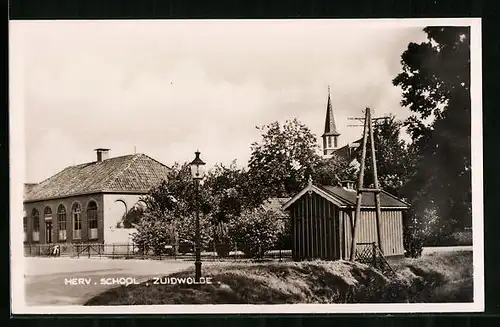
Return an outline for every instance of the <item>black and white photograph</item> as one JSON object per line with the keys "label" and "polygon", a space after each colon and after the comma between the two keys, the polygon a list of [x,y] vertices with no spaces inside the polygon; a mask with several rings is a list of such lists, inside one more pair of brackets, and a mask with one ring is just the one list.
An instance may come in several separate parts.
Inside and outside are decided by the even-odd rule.
{"label": "black and white photograph", "polygon": [[482,132],[481,19],[435,19],[135,20],[38,20],[10,22],[10,188],[11,290],[13,314],[57,314],[316,313],[477,312],[484,311]]}

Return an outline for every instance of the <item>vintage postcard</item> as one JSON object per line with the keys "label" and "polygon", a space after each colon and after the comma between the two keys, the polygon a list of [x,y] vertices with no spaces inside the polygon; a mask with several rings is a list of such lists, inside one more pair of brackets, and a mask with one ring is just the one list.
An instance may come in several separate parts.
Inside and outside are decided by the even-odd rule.
{"label": "vintage postcard", "polygon": [[474,312],[484,311],[482,155],[481,19],[459,19],[333,20],[224,20],[10,21],[11,286],[12,314],[46,314],[315,313]]}

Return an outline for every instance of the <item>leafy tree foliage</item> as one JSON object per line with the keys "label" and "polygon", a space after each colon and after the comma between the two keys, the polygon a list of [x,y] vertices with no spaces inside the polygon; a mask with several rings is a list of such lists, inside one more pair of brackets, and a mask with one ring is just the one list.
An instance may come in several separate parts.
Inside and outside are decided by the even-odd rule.
{"label": "leafy tree foliage", "polygon": [[[375,152],[377,164],[377,174],[379,182],[381,188],[390,193],[400,197],[404,197],[403,191],[404,187],[414,173],[414,166],[416,158],[415,152],[412,147],[407,144],[401,139],[400,134],[402,129],[403,123],[393,116],[388,117],[390,118],[374,124],[374,134]],[[370,148],[372,143],[368,136],[367,141],[367,145],[364,180],[364,185],[373,185],[373,168]],[[358,151],[357,156],[358,161],[361,161],[361,151]]]}
{"label": "leafy tree foliage", "polygon": [[159,255],[168,253],[168,247],[177,243],[175,226],[172,223],[174,217],[169,217],[168,219],[160,220],[153,216],[151,216],[147,211],[137,226],[137,230],[133,235],[133,243],[138,246],[140,252],[145,253],[152,251],[155,255]]}
{"label": "leafy tree foliage", "polygon": [[122,227],[125,228],[134,228],[140,221],[144,213],[144,209],[142,207],[138,206],[133,206],[127,213],[126,212],[122,218],[121,222],[119,222],[119,226],[116,227],[120,228]]}
{"label": "leafy tree foliage", "polygon": [[[191,213],[190,215],[178,217],[175,222],[175,230],[176,230],[179,243],[186,242],[193,245],[196,244],[196,220],[195,213]],[[210,216],[205,214],[200,214],[200,245],[202,249],[207,249],[212,240],[212,225],[210,220]]]}
{"label": "leafy tree foliage", "polygon": [[274,210],[259,208],[252,210],[248,210],[242,213],[240,217],[229,223],[228,229],[232,240],[237,243],[238,249],[242,250],[248,257],[257,258],[262,258],[265,252],[276,246],[281,236],[285,230],[285,222],[286,216]]}
{"label": "leafy tree foliage", "polygon": [[215,223],[222,222],[227,222],[230,217],[239,216],[242,210],[254,208],[261,204],[260,200],[256,201],[254,195],[258,193],[260,189],[252,190],[251,187],[256,185],[250,183],[248,173],[243,169],[237,169],[235,160],[229,168],[221,164],[215,166],[207,175],[204,187],[209,190],[213,204],[212,215]]}
{"label": "leafy tree foliage", "polygon": [[357,180],[357,168],[350,163],[349,161],[342,157],[333,155],[332,158],[325,159],[319,158],[315,167],[314,168],[313,178],[314,182],[324,185],[339,185],[341,181],[350,180],[354,181]]}
{"label": "leafy tree foliage", "polygon": [[144,247],[145,250],[152,250],[157,254],[164,253],[167,245],[173,245],[177,244],[182,240],[190,241],[194,239],[195,214],[198,202],[200,206],[200,225],[203,226],[202,240],[204,244],[210,241],[211,233],[205,232],[210,230],[206,225],[214,206],[211,194],[206,188],[200,187],[198,196],[195,185],[192,180],[189,164],[180,165],[176,163],[169,172],[168,179],[153,189],[142,199],[146,205],[143,216],[137,227],[137,231],[134,236],[134,242],[139,245]]}
{"label": "leafy tree foliage", "polygon": [[393,84],[402,88],[403,92],[402,104],[407,107],[414,113],[405,123],[411,134],[418,156],[415,175],[407,185],[409,190],[415,190],[410,195],[415,215],[422,216],[426,210],[435,209],[441,225],[449,233],[456,227],[471,226],[471,138],[470,65],[470,29],[466,27],[428,27],[424,29],[428,36],[428,41],[420,44],[410,43],[407,50],[402,55],[402,72],[393,80]]}
{"label": "leafy tree foliage", "polygon": [[291,196],[296,193],[306,185],[308,175],[312,173],[319,159],[317,152],[318,147],[315,135],[311,133],[308,127],[296,119],[285,121],[283,126],[276,122],[258,128],[262,133],[262,141],[253,143],[251,147],[252,152],[249,164],[249,180],[252,185],[253,195],[258,198],[261,202],[271,197],[282,197]]}

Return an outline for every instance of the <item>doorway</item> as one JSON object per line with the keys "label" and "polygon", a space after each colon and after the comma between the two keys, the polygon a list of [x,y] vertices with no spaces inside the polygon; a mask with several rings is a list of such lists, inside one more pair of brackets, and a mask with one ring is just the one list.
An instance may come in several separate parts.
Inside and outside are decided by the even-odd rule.
{"label": "doorway", "polygon": [[46,243],[52,243],[52,221],[46,221],[45,224],[45,239]]}

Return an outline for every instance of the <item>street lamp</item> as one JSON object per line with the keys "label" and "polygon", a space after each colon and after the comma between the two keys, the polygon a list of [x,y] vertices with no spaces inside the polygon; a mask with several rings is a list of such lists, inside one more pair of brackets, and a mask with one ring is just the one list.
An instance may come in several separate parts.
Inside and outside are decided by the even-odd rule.
{"label": "street lamp", "polygon": [[199,185],[204,176],[205,170],[205,163],[200,158],[200,152],[196,150],[195,154],[195,158],[190,164],[192,177],[195,183],[196,189],[196,234],[195,257],[196,255],[195,264],[195,281],[198,282],[200,281],[201,273],[201,261],[200,228],[199,215],[200,199],[199,201],[200,196]]}

